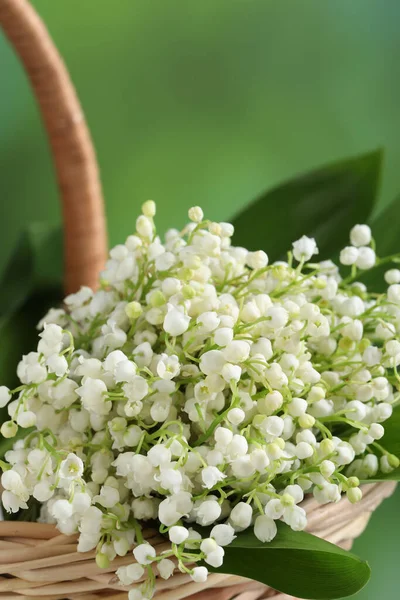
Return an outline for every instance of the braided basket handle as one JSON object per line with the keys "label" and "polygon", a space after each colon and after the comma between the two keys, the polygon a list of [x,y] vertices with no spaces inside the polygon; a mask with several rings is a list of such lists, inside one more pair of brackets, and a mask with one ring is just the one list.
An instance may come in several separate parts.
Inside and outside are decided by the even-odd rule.
{"label": "braided basket handle", "polygon": [[66,293],[75,292],[83,285],[96,288],[99,270],[104,266],[107,249],[107,238],[102,193],[95,153],[89,131],[76,93],[65,66],[45,26],[28,0],[0,0],[0,24],[23,65],[31,83],[47,133],[52,152],[62,204],[64,228],[64,259],[65,263],[64,282]]}

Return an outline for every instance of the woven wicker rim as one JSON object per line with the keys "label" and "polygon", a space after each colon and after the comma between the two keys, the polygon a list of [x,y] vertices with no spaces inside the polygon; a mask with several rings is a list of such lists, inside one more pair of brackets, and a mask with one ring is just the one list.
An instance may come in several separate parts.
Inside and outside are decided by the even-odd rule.
{"label": "woven wicker rim", "polygon": [[[74,292],[83,284],[95,289],[99,272],[104,265],[107,249],[107,238],[102,194],[95,152],[79,101],[65,66],[41,19],[27,0],[0,0],[0,24],[19,57],[30,80],[47,133],[52,153],[63,210],[65,266],[64,280],[66,293]],[[7,576],[0,577],[0,600],[28,600],[34,597],[49,600],[126,600],[128,589],[120,585],[114,573],[119,566],[132,563],[132,555],[115,559],[109,569],[99,569],[94,560],[94,553],[78,553],[76,549],[77,536],[60,535],[54,526],[35,523],[1,522],[0,527],[0,573]],[[350,548],[353,541],[364,529],[373,510],[395,490],[395,482],[386,482],[364,486],[364,497],[358,505],[352,506],[344,497],[338,504],[319,506],[313,498],[302,503],[308,514],[308,530],[345,548]],[[204,584],[194,584],[187,575],[177,573],[167,581],[157,578],[156,593],[157,600],[179,600],[189,597],[193,600],[208,600],[216,596],[221,600],[255,600],[272,597],[276,600],[284,600],[290,598],[259,583],[231,575],[212,574]],[[160,552],[166,542],[157,532],[147,531],[145,535]]]}
{"label": "woven wicker rim", "polygon": [[[76,535],[68,536],[62,535],[51,525],[35,523],[3,522],[0,526],[0,575],[0,599],[16,599],[41,598],[48,600],[126,600],[128,588],[120,585],[114,571],[120,566],[131,564],[134,560],[132,554],[115,559],[107,569],[99,569],[94,560],[94,552],[80,553],[76,551]],[[362,533],[373,511],[384,499],[392,494],[396,486],[393,481],[363,486],[364,497],[360,503],[352,506],[345,497],[339,503],[321,506],[312,498],[306,499],[303,504],[308,516],[308,530],[319,536],[348,549],[356,537]],[[241,600],[254,600],[265,598],[283,600],[287,597],[259,583],[232,575],[212,574],[204,584],[198,584],[191,581],[189,576],[178,572],[173,577],[166,581],[158,577],[156,581],[156,600],[181,600],[188,597],[192,600],[208,600],[215,596],[222,600],[228,600],[234,596]],[[149,530],[144,532],[145,538],[160,551],[168,547],[168,543],[155,531]]]}

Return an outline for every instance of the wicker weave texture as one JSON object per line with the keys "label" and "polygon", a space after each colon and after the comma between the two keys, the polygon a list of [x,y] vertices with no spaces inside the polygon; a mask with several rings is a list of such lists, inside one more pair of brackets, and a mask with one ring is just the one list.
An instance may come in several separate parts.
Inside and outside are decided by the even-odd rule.
{"label": "wicker weave texture", "polygon": [[[95,563],[94,552],[80,553],[76,551],[76,536],[61,535],[52,525],[18,522],[1,522],[0,527],[0,600],[6,600],[40,598],[44,600],[127,600],[127,588],[120,585],[114,573],[119,566],[130,564],[134,561],[132,554],[115,559],[108,569],[100,569]],[[308,514],[308,531],[346,548],[350,548],[354,539],[362,533],[372,513],[382,501],[393,493],[396,485],[392,481],[363,486],[364,497],[360,503],[352,506],[344,497],[338,504],[318,505],[312,497],[302,503]],[[235,596],[239,600],[260,600],[266,598],[277,600],[289,600],[288,596],[282,595],[259,583],[235,576],[222,574],[212,574],[204,584],[194,584],[188,575],[177,572],[170,580],[156,579],[156,600],[180,600],[187,597],[193,600],[229,600]],[[157,549],[158,553],[168,548],[168,543],[157,532],[148,530],[144,535]]]}

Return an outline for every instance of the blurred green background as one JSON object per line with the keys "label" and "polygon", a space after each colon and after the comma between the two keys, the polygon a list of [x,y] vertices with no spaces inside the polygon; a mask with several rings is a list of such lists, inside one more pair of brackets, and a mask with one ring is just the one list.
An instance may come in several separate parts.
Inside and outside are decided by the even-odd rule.
{"label": "blurred green background", "polygon": [[[317,0],[191,0],[119,0],[115,2],[71,0],[67,2],[37,0],[33,2],[45,20],[69,68],[87,116],[97,150],[104,186],[111,244],[121,241],[131,232],[140,204],[150,197],[158,202],[158,224],[161,229],[182,224],[188,207],[199,203],[211,219],[226,219],[263,190],[293,174],[339,158],[384,146],[386,154],[379,209],[400,191],[400,81],[397,75],[400,55],[398,28],[400,8],[399,0],[337,0],[328,3]],[[0,271],[3,267],[20,231],[31,221],[61,221],[50,157],[38,113],[22,69],[4,39],[0,37]],[[373,577],[367,589],[357,595],[357,600],[370,600],[379,596],[387,600],[398,600],[399,594],[396,585],[400,524],[399,493],[376,512],[367,531],[357,542],[354,550],[372,563]]]}

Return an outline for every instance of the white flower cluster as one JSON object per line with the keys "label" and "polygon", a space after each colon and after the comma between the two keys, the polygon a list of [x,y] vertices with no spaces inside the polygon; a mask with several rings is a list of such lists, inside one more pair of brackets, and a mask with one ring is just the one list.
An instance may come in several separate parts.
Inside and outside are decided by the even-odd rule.
{"label": "white flower cluster", "polygon": [[[163,244],[154,227],[155,204],[149,200],[137,220],[136,233],[112,250],[97,293],[85,288],[65,299],[65,309],[52,309],[43,320],[37,351],[24,356],[17,370],[22,385],[13,391],[0,387],[0,406],[8,405],[10,420],[1,427],[2,436],[14,437],[20,428],[30,428],[6,455],[2,478],[4,507],[13,512],[27,508],[31,496],[42,504],[41,520],[55,523],[62,533],[80,532],[78,551],[97,550],[97,562],[101,567],[133,550],[135,562],[117,570],[122,584],[130,587],[129,600],[152,597],[155,564],[161,577],[168,578],[177,569],[201,583],[207,578],[207,564],[217,569],[223,565],[224,549],[239,533],[251,527],[262,542],[272,541],[277,532],[276,522],[281,519],[295,531],[306,528],[306,513],[300,505],[306,491],[322,503],[337,502],[344,492],[352,503],[362,498],[358,479],[395,468],[399,462],[378,443],[399,393],[400,333],[400,271],[392,269],[386,275],[389,286],[386,294],[372,294],[356,278],[359,270],[373,266],[377,259],[371,245],[371,229],[359,224],[351,232],[352,245],[341,252],[341,262],[354,268],[345,280],[331,261],[309,262],[318,251],[315,241],[305,236],[294,243],[287,261],[269,265],[267,253],[231,246],[232,225],[206,221],[199,206],[189,210],[190,223],[182,231],[168,230]],[[143,537],[143,523],[156,520],[172,545],[160,555]]]}

